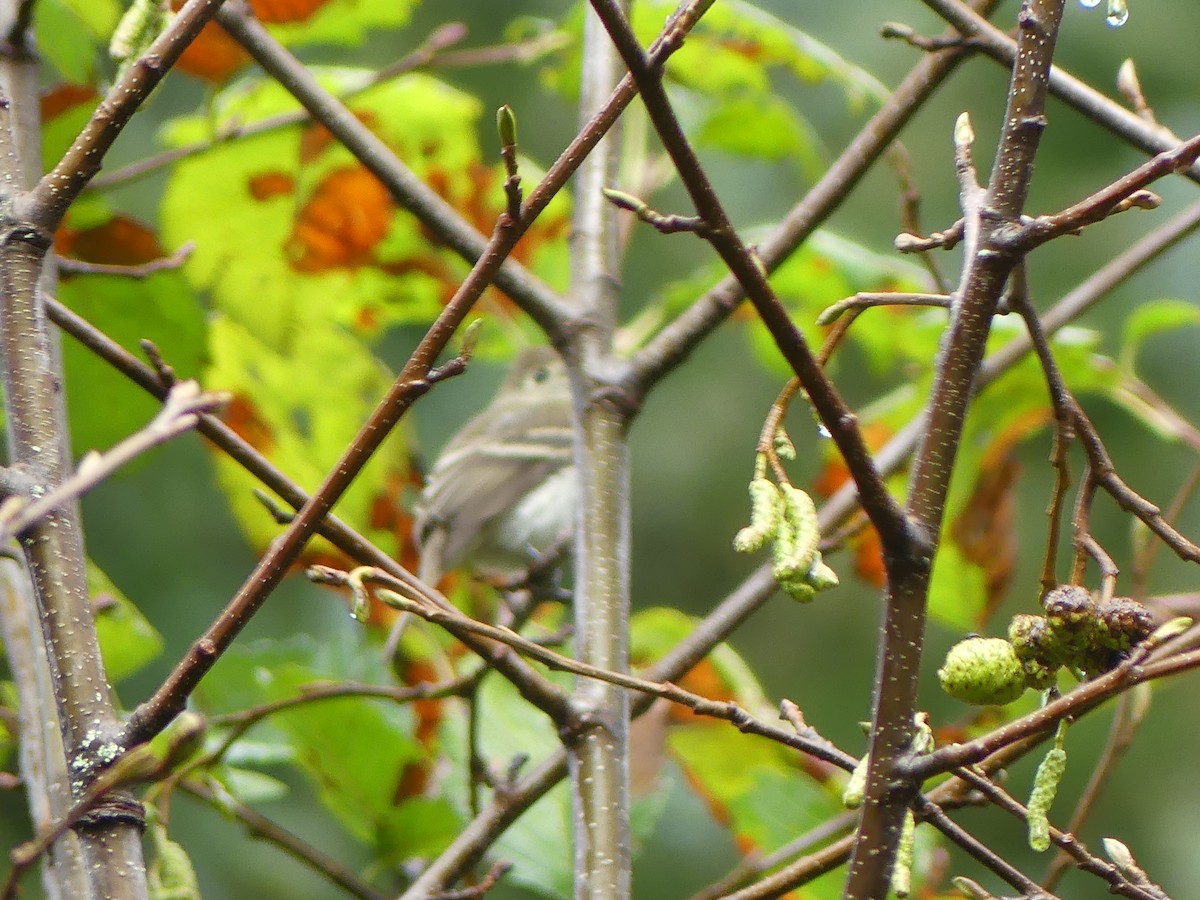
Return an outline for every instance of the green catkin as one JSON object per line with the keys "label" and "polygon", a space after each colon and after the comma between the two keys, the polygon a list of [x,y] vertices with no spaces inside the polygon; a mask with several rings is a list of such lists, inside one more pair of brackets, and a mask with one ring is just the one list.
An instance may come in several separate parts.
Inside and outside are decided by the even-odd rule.
{"label": "green catkin", "polygon": [[787,483],[779,485],[782,502],[782,519],[774,549],[774,575],[782,582],[798,580],[806,581],[818,553],[820,538],[815,505],[810,497],[803,491]]}
{"label": "green catkin", "polygon": [[858,809],[864,802],[869,762],[869,756],[865,753],[855,766],[843,791],[842,802],[849,809]]}
{"label": "green catkin", "polygon": [[911,889],[912,868],[914,857],[915,833],[915,818],[911,810],[906,810],[905,817],[901,834],[897,847],[897,852],[891,879],[891,889],[897,898],[907,898]]}
{"label": "green catkin", "polygon": [[759,476],[749,483],[749,491],[751,502],[750,524],[738,532],[734,539],[734,547],[739,552],[748,553],[762,549],[778,532],[783,516],[782,500],[778,487],[766,477]]}
{"label": "green catkin", "polygon": [[123,64],[141,54],[153,41],[160,31],[165,19],[164,5],[160,0],[134,0],[119,21],[110,41],[109,52],[113,60]]}
{"label": "green catkin", "polygon": [[1063,744],[1065,736],[1065,723],[1060,723],[1055,740],[1055,745],[1046,755],[1039,766],[1035,775],[1033,787],[1027,807],[1027,819],[1029,830],[1029,846],[1037,852],[1045,852],[1050,845],[1048,813],[1054,801],[1058,787],[1065,772],[1067,757]]}
{"label": "green catkin", "polygon": [[776,431],[773,440],[774,449],[776,453],[781,459],[794,460],[797,454],[795,446],[786,432],[781,425]]}

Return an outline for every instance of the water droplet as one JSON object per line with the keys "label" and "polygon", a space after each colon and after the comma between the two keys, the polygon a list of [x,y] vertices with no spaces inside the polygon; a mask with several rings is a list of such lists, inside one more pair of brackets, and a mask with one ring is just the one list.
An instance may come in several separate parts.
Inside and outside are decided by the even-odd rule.
{"label": "water droplet", "polygon": [[1114,28],[1122,26],[1128,21],[1129,15],[1126,0],[1109,0],[1106,21],[1109,26]]}
{"label": "water droplet", "polygon": [[1079,0],[1081,6],[1085,8],[1093,8],[1099,5],[1100,0]]}

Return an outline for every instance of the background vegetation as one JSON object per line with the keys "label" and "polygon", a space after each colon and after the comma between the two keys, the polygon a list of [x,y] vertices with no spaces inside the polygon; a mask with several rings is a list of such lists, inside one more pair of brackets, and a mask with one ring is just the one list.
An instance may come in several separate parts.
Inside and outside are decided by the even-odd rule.
{"label": "background vegetation", "polygon": [[[227,142],[135,175],[125,168],[298,105],[253,64],[197,78],[205,62],[184,58],[127,126],[57,231],[60,300],[133,351],[148,337],[179,375],[233,395],[223,419],[307,491],[318,485],[469,269],[368,176],[339,182],[353,158],[318,129],[299,124]],[[273,32],[337,94],[359,89],[371,73],[441,39],[445,43],[416,67],[351,101],[358,117],[486,237],[505,205],[493,111],[505,103],[517,113],[521,175],[527,192],[577,132],[583,8],[556,2],[327,2],[311,16],[286,4],[251,3]],[[934,36],[946,26],[928,3],[757,3],[770,18],[718,0],[671,70],[670,94],[731,220],[746,241],[762,240],[819,179],[925,51],[878,33],[889,19]],[[762,420],[791,371],[746,305],[649,393],[631,431],[633,660],[655,659],[715,607],[762,562],[733,552]],[[434,859],[467,820],[462,707],[405,707],[359,699],[317,704],[257,724],[201,773],[386,893],[402,886],[410,859]],[[280,529],[249,491],[254,482],[205,442],[185,434],[95,487],[81,504],[89,558],[112,582],[95,592],[141,612],[112,626],[105,658],[126,711],[149,697],[235,592]],[[771,743],[684,711],[650,739],[634,737],[635,897],[690,896],[754,853],[770,853],[838,812],[842,776]],[[1050,403],[1038,369],[1030,360],[972,413],[951,492],[949,521],[969,508],[982,512],[985,550],[973,564],[949,538],[937,573],[919,696],[943,742],[980,733],[1037,708],[1034,691],[1001,712],[975,713],[940,692],[935,674],[947,648],[971,630],[1000,636],[1014,612],[1038,612],[1048,502],[1054,492]],[[1194,245],[1187,243],[1118,284],[1056,347],[1065,373],[1130,486],[1163,507],[1181,498],[1176,525],[1185,536],[1200,533],[1200,518],[1181,492],[1194,470],[1197,371]],[[781,697],[793,700],[820,735],[858,757],[876,675],[881,570],[860,536],[827,557],[842,585],[801,606],[778,594],[756,610],[688,689],[741,703],[768,723]],[[365,627],[347,616],[347,595],[306,581],[297,566],[272,594],[193,698],[210,718],[296,693],[303,684],[331,679],[394,684],[382,657],[383,611]],[[1079,837],[1098,853],[1100,836],[1120,837],[1155,881],[1177,897],[1200,879],[1193,848],[1196,720],[1188,676],[1155,684],[1149,719],[1109,779]],[[504,360],[539,332],[508,298],[488,290],[475,360],[423,398],[336,511],[395,559],[412,564],[407,515],[423,461],[492,394]],[[905,222],[893,164],[877,163],[772,282],[792,317],[817,348],[819,311],[857,291],[928,289],[925,268],[892,248]],[[1103,12],[1068,2],[1054,62],[1127,106],[1113,86],[1122,61],[1131,57],[1157,120],[1185,137],[1196,129],[1191,47],[1200,12],[1185,0],[1142,0],[1121,29],[1105,28]],[[828,369],[871,442],[893,434],[924,403],[945,313],[871,309],[856,323]],[[986,178],[1000,133],[1010,72],[973,53],[903,130],[904,160],[926,235],[961,217],[951,136],[958,113],[970,111],[980,176]],[[46,165],[53,168],[120,72],[105,50],[121,4],[41,0],[34,6]],[[167,805],[170,837],[187,849],[207,896],[344,897],[345,893],[221,812],[221,804],[176,791]],[[631,347],[686,308],[723,272],[705,242],[621,218],[628,244],[620,269],[619,315]],[[1026,212],[1061,211],[1141,164],[1147,156],[1052,97]],[[1193,201],[1194,184],[1174,177],[1151,186],[1164,202],[1155,212],[1129,211],[1038,249],[1027,266],[1032,301],[1041,312]],[[157,404],[69,339],[63,344],[74,452],[111,446],[153,416]],[[571,890],[566,792],[519,822],[493,855],[516,863],[489,897],[560,896]],[[1153,598],[1195,590],[1193,565],[1160,551],[1138,580],[1137,551],[1147,536],[1115,503],[1100,499],[1089,528],[1122,569],[1117,592]],[[492,675],[481,689],[484,751],[497,772],[519,751],[532,754],[525,773],[558,744],[552,727]],[[624,118],[625,165],[615,182],[665,213],[694,211],[637,99]],[[556,198],[515,254],[557,292],[568,288],[571,200]],[[1063,828],[1106,742],[1111,703],[1070,728],[1068,770],[1052,820]],[[816,497],[837,481],[831,444],[799,400],[786,421],[799,453],[787,474]],[[1023,825],[988,808],[955,814],[967,829],[1036,880],[1049,862],[1026,848]],[[965,874],[1002,893],[1002,882],[922,827],[917,880],[951,896],[947,875]],[[431,667],[469,663],[433,628],[417,632],[400,679],[428,680]],[[461,577],[446,593],[484,619],[494,607],[494,593]],[[3,797],[7,846],[29,836],[25,797],[15,789]],[[1011,767],[1007,787],[1026,798],[1041,749]],[[1057,894],[1089,897],[1105,887],[1094,875],[1070,872]],[[650,42],[668,6],[640,3],[639,37]],[[796,896],[838,896],[846,877],[843,867]],[[993,347],[1024,331],[1016,314],[996,319]],[[1009,30],[1022,4],[1000,2],[991,19]],[[951,284],[962,262],[959,250],[935,254]],[[1009,473],[988,497],[972,492],[987,471]],[[210,752],[232,733],[218,717],[203,738]],[[1149,406],[1129,394],[1134,374],[1161,398]],[[1058,577],[1070,577],[1071,529],[1062,536]],[[347,564],[321,541],[304,561]],[[149,278],[97,267],[151,265]],[[552,631],[566,615],[550,608],[538,629]]]}

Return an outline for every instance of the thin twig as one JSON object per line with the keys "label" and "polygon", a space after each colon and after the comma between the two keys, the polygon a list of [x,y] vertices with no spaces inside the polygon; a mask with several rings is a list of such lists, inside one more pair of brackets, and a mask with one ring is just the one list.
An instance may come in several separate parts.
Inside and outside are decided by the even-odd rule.
{"label": "thin twig", "polygon": [[[732,701],[715,701],[666,682],[655,682],[632,675],[607,669],[565,656],[530,640],[506,627],[480,622],[465,615],[454,608],[433,603],[428,592],[414,592],[412,586],[398,581],[382,572],[371,572],[361,576],[365,580],[388,585],[392,590],[380,590],[377,595],[387,603],[438,625],[454,624],[457,631],[470,632],[505,645],[550,668],[661,698],[687,707],[697,714],[731,722],[744,732],[762,736],[802,751],[816,758],[848,770],[853,768],[857,759],[838,750],[827,741],[809,731],[798,733],[762,722]],[[348,586],[352,574],[317,566],[312,568],[323,583],[342,583]]]}
{"label": "thin twig", "polygon": [[64,155],[30,192],[22,206],[22,213],[42,228],[53,232],[70,206],[100,169],[104,156],[131,118],[201,30],[216,14],[223,0],[188,0],[140,58],[128,66],[110,89],[87,124]]}
{"label": "thin twig", "polygon": [[[1117,867],[1100,859],[1089,851],[1073,834],[1065,833],[1051,826],[1049,830],[1050,841],[1075,860],[1077,867],[1106,881],[1109,892],[1140,900],[1162,900],[1162,898],[1133,884],[1125,878]],[[1021,821],[1027,821],[1028,813],[1026,807],[988,777],[983,776],[969,768],[955,773],[970,783],[998,807]]]}
{"label": "thin twig", "polygon": [[[1049,89],[1051,94],[1124,141],[1150,154],[1157,154],[1174,149],[1180,141],[1169,130],[1148,123],[1142,118],[1056,66],[1049,72]],[[925,4],[969,38],[972,46],[1004,67],[1012,69],[1017,56],[1017,44],[1011,37],[979,15],[960,0],[922,0]],[[1181,174],[1196,182],[1200,182],[1200,167],[1194,164]]]}
{"label": "thin twig", "polygon": [[100,484],[117,470],[147,452],[196,426],[202,413],[211,413],[227,403],[227,395],[216,393],[202,393],[196,381],[184,381],[172,387],[162,409],[150,423],[103,454],[92,452],[84,456],[75,472],[54,487],[26,503],[17,505],[7,504],[5,509],[0,511],[0,543],[6,543],[11,536],[20,534],[52,510],[70,503]]}
{"label": "thin twig", "polygon": [[196,246],[195,242],[189,241],[182,245],[173,253],[168,256],[137,265],[121,265],[97,263],[91,263],[64,257],[56,257],[56,264],[60,275],[109,275],[141,280],[158,272],[179,269],[194,251]]}
{"label": "thin twig", "polygon": [[[1132,584],[1131,595],[1140,600],[1146,596],[1153,562],[1162,546],[1161,541],[1139,541],[1135,539],[1134,559],[1130,567]],[[1177,491],[1164,514],[1165,521],[1174,524],[1200,484],[1200,463],[1194,466]]]}
{"label": "thin twig", "polygon": [[206,782],[193,778],[181,780],[179,787],[185,792],[215,809],[234,818],[246,827],[250,835],[272,844],[323,878],[361,900],[382,900],[393,895],[375,889],[347,867],[287,829],[267,818],[253,808],[236,799],[228,791],[216,789]]}
{"label": "thin twig", "polygon": [[880,293],[870,292],[861,292],[851,297],[836,302],[821,312],[817,319],[817,325],[828,325],[835,321],[847,311],[856,309],[860,310],[883,306],[904,306],[931,307],[949,309],[952,304],[952,297],[943,294],[887,292]]}

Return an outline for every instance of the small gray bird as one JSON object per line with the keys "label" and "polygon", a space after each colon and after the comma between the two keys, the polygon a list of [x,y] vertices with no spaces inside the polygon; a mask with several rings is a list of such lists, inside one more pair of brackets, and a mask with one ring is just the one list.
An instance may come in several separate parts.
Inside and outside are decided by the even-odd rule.
{"label": "small gray bird", "polygon": [[571,398],[565,366],[552,348],[540,346],[526,349],[517,356],[491,404],[464,425],[450,440],[430,471],[415,513],[414,534],[421,553],[419,576],[424,583],[435,586],[445,572],[464,562],[486,577],[510,577],[527,568],[538,552],[545,550],[573,529],[579,491],[572,451]]}

